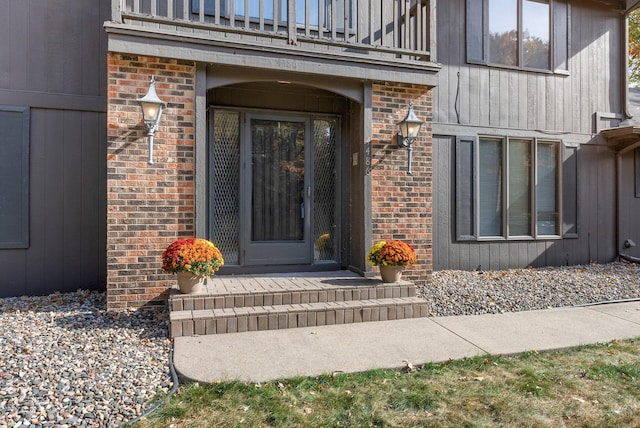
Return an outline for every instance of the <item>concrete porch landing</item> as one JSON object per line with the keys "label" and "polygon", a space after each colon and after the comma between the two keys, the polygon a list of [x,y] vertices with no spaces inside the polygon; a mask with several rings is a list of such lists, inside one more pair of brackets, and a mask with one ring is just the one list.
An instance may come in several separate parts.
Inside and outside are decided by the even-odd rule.
{"label": "concrete porch landing", "polygon": [[364,278],[350,271],[333,271],[329,272],[308,272],[221,276],[215,276],[208,280],[203,292],[192,294],[181,294],[176,287],[172,292],[169,300],[170,312],[170,337],[202,335],[295,328],[424,317],[428,314],[427,302],[416,297],[415,285],[406,281],[387,285],[378,278]]}

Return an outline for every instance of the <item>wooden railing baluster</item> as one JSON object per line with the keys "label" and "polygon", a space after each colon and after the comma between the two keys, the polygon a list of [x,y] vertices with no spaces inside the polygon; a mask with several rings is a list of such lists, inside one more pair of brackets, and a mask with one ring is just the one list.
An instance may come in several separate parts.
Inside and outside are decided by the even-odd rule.
{"label": "wooden railing baluster", "polygon": [[[170,22],[179,30],[182,21],[185,28],[189,26],[214,31],[232,31],[237,34],[249,34],[253,37],[282,37],[285,29],[290,46],[298,44],[298,36],[323,45],[352,46],[363,53],[374,50],[378,55],[422,61],[433,61],[435,50],[435,36],[436,0],[182,0],[182,6],[175,0],[111,0],[112,20],[118,23],[128,19],[159,23]],[[237,11],[235,6],[239,6],[245,10]],[[301,11],[299,23],[297,11]]]}

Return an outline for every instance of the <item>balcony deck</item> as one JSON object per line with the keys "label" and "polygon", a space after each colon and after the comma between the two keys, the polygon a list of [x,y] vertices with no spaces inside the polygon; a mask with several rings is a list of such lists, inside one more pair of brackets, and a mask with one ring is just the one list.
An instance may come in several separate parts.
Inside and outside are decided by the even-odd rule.
{"label": "balcony deck", "polygon": [[[435,37],[435,0],[161,0],[113,0],[112,22],[104,24],[109,35],[109,49],[113,51],[162,55],[170,50],[172,57],[206,62],[274,69],[292,68],[303,72],[374,79],[390,71],[400,76],[404,73],[418,75],[427,71],[436,72],[439,68],[434,61]],[[427,83],[416,77],[417,83]],[[319,73],[318,62],[323,66]]]}

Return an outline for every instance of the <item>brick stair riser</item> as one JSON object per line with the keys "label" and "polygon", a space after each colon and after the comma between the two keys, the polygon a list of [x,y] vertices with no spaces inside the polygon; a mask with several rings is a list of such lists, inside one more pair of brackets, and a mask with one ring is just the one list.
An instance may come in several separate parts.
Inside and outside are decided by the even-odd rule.
{"label": "brick stair riser", "polygon": [[256,293],[252,292],[233,294],[209,296],[193,296],[177,295],[170,299],[171,311],[195,310],[261,306],[274,306],[283,305],[348,301],[375,299],[407,297],[416,297],[415,285],[400,285],[396,286],[362,287],[354,288],[323,290],[314,290]]}
{"label": "brick stair riser", "polygon": [[249,311],[245,314],[211,317],[211,311],[192,311],[192,317],[187,319],[171,320],[171,338],[186,336],[233,333],[238,333],[250,331],[259,331],[353,323],[391,320],[424,317],[428,316],[428,305],[425,301],[390,304],[368,304],[364,306],[323,309],[301,308],[294,310],[258,311]]}

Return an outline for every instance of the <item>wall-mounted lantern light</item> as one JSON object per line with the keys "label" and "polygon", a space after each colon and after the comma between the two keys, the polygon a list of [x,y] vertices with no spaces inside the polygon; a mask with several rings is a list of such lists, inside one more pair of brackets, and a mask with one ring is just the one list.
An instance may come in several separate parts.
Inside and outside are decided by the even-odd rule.
{"label": "wall-mounted lantern light", "polygon": [[417,118],[413,110],[413,105],[411,102],[407,114],[404,119],[397,124],[399,129],[397,139],[398,146],[402,148],[407,148],[408,156],[407,173],[412,175],[411,163],[412,165],[412,145],[416,138],[422,125],[424,122]]}
{"label": "wall-mounted lantern light", "polygon": [[167,104],[158,98],[155,88],[155,78],[152,76],[150,80],[150,86],[148,91],[145,96],[137,100],[141,107],[143,115],[144,122],[148,130],[148,145],[149,151],[148,164],[153,164],[153,142],[154,134],[157,130],[159,121],[163,110]]}

